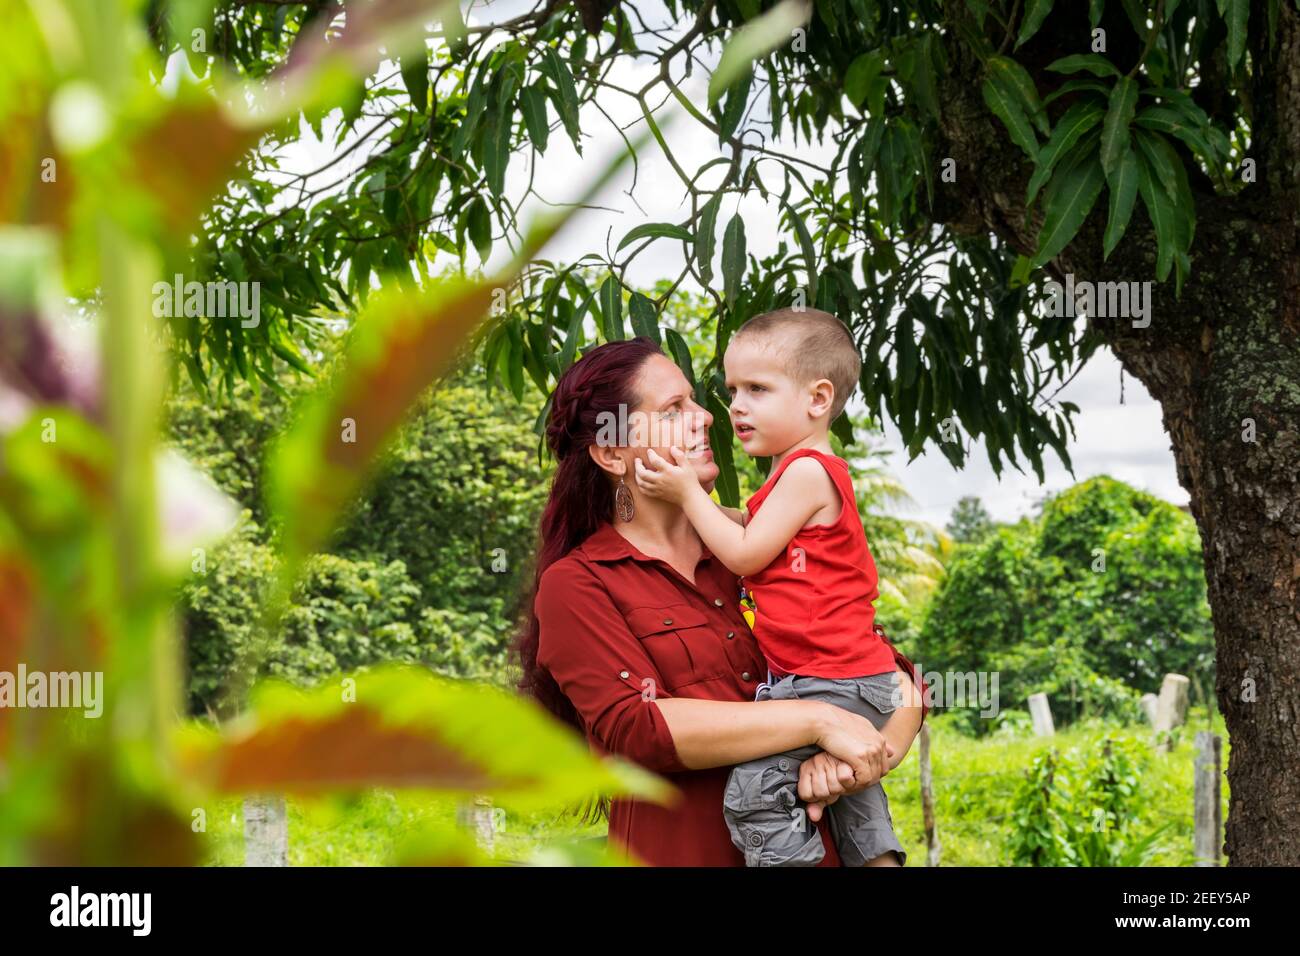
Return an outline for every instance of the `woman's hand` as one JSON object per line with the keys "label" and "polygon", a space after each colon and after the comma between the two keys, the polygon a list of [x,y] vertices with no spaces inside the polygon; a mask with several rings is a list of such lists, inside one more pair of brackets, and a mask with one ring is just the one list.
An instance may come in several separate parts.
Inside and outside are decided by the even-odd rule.
{"label": "woman's hand", "polygon": [[798,793],[800,799],[806,804],[808,817],[813,822],[820,820],[826,807],[835,802],[839,797],[864,788],[857,786],[852,766],[825,752],[821,751],[801,763],[799,776]]}
{"label": "woman's hand", "polygon": [[645,464],[639,458],[634,461],[635,478],[638,488],[645,494],[680,506],[693,488],[700,488],[698,478],[682,450],[674,445],[670,450],[675,462],[668,462],[652,448],[647,449]]}
{"label": "woman's hand", "polygon": [[815,745],[850,765],[854,778],[853,790],[865,788],[879,781],[891,768],[889,760],[894,754],[894,748],[868,719],[828,703],[820,721]]}

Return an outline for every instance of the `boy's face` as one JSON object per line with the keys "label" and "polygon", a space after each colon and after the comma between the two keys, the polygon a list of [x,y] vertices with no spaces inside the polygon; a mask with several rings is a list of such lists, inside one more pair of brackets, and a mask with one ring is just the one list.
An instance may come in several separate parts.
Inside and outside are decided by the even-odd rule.
{"label": "boy's face", "polygon": [[779,454],[807,436],[812,422],[809,413],[812,392],[791,379],[781,359],[781,350],[790,344],[782,336],[746,335],[732,342],[723,356],[726,384],[731,395],[730,418],[736,434],[747,454],[757,457]]}

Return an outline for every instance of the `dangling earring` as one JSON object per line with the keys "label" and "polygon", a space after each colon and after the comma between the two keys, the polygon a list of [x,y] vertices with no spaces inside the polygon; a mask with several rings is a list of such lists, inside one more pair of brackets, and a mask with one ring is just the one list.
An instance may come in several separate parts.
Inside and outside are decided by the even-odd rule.
{"label": "dangling earring", "polygon": [[619,484],[616,490],[615,499],[617,516],[624,522],[630,522],[634,516],[634,502],[630,491],[626,486],[623,476],[620,476]]}

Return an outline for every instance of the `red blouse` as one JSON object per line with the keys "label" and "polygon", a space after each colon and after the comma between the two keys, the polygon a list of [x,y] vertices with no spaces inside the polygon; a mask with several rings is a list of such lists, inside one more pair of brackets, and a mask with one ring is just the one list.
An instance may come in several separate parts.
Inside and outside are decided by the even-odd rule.
{"label": "red blouse", "polygon": [[[721,804],[730,766],[691,770],[682,764],[656,698],[676,696],[727,701],[752,701],[758,684],[766,677],[765,661],[738,608],[739,580],[705,549],[692,584],[665,561],[642,554],[608,523],[543,573],[534,605],[540,624],[538,659],[580,714],[590,745],[599,753],[618,754],[664,777],[678,789],[681,798],[670,807],[626,798],[611,801],[609,841],[652,866],[744,866],[744,856],[732,845]],[[827,851],[822,866],[841,865],[825,825],[817,826]],[[915,671],[910,662],[895,651],[899,663],[909,675]]]}

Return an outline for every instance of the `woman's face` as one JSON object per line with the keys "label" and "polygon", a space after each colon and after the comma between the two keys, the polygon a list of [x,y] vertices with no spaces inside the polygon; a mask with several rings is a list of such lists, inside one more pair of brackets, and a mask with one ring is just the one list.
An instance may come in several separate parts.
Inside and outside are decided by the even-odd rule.
{"label": "woman's face", "polygon": [[687,459],[705,490],[711,490],[719,474],[709,443],[708,430],[714,418],[705,408],[694,401],[692,388],[678,366],[664,355],[653,355],[644,363],[632,390],[641,397],[640,404],[628,413],[627,475],[634,474],[633,457],[646,461],[646,449],[652,448],[666,460],[673,461],[669,448],[674,445],[686,452]]}

